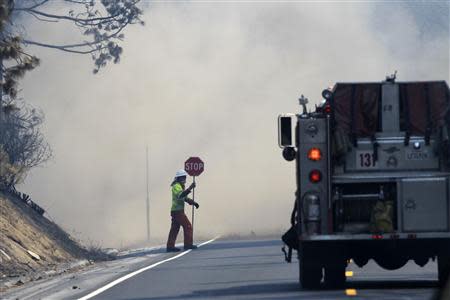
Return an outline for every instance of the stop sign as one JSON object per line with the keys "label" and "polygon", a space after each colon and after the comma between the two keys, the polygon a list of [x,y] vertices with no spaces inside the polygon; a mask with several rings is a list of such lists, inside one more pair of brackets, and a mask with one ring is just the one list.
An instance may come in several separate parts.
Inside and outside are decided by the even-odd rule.
{"label": "stop sign", "polygon": [[190,157],[185,163],[185,171],[191,176],[199,176],[204,170],[204,162],[198,157]]}

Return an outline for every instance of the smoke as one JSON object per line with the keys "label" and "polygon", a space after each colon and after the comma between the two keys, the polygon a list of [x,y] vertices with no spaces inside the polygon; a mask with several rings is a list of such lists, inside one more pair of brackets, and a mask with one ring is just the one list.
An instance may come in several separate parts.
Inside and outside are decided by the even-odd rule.
{"label": "smoke", "polygon": [[[144,2],[146,27],[128,27],[121,64],[107,67],[98,76],[91,75],[92,63],[89,58],[41,49],[32,49],[42,60],[42,66],[28,75],[22,86],[24,99],[46,111],[45,133],[55,153],[55,159],[42,168],[35,169],[19,188],[31,194],[33,199],[47,209],[53,219],[81,239],[97,241],[105,246],[122,246],[142,242],[146,240],[145,197],[145,146],[149,146],[151,232],[153,244],[165,241],[170,224],[170,183],[175,173],[189,156],[200,156],[206,164],[204,173],[197,180],[196,198],[202,207],[196,212],[195,235],[206,237],[219,234],[278,233],[287,228],[294,198],[294,164],[284,161],[277,145],[276,115],[285,112],[298,112],[297,98],[304,93],[313,104],[319,102],[321,90],[339,81],[378,81],[397,70],[399,80],[449,80],[449,3],[424,4],[351,2],[341,3],[328,2],[266,3]],[[30,21],[28,33],[49,40],[68,41],[73,33],[63,25],[45,29],[42,24]]]}

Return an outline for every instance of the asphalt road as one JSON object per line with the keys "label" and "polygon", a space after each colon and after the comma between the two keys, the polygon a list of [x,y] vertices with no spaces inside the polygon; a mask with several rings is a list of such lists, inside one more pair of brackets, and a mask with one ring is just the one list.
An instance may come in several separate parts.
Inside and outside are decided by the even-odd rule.
{"label": "asphalt road", "polygon": [[252,241],[219,241],[204,246],[183,256],[159,265],[126,280],[104,291],[91,299],[130,299],[134,300],[155,299],[350,299],[431,299],[437,289],[437,277],[436,264],[431,262],[423,268],[416,266],[412,263],[407,264],[404,268],[398,271],[386,271],[380,268],[374,263],[370,263],[361,269],[354,265],[349,266],[348,271],[353,271],[348,278],[347,289],[353,289],[357,296],[348,296],[346,290],[335,290],[305,291],[300,289],[298,283],[298,262],[294,258],[292,264],[285,263],[280,249],[282,244],[276,240]]}

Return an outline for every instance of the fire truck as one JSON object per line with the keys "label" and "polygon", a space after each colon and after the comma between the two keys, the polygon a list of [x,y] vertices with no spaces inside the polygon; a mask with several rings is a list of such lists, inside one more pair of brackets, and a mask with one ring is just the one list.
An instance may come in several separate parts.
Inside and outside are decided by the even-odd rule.
{"label": "fire truck", "polygon": [[301,112],[297,114],[282,114],[278,116],[279,145],[283,150],[284,159],[295,162],[297,191],[296,196],[294,231],[299,262],[300,286],[312,290],[323,286],[340,287],[346,283],[345,269],[351,260],[361,268],[371,259],[384,269],[393,270],[403,267],[410,259],[422,267],[431,260],[437,260],[439,282],[443,284],[449,276],[450,263],[450,93],[446,81],[397,82],[394,74],[382,82],[338,83],[322,92],[323,101],[312,110],[307,110],[307,100],[303,95],[300,99]]}

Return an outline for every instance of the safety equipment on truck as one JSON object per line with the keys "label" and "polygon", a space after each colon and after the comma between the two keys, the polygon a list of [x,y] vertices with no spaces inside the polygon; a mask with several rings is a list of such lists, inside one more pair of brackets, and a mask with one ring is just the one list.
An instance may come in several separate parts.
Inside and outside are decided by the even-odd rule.
{"label": "safety equipment on truck", "polygon": [[295,227],[296,226],[291,226],[291,227],[282,237],[282,241],[287,245],[288,249],[287,252],[285,246],[282,247],[282,252],[284,253],[286,262],[290,263],[292,259],[292,249],[298,250],[298,238],[297,231]]}
{"label": "safety equipment on truck", "polygon": [[333,115],[333,139],[332,150],[333,160],[339,164],[343,163],[344,156],[350,151],[352,147],[358,148],[358,138],[370,138],[373,143],[373,156],[376,160],[378,148],[376,144],[375,135],[377,131],[379,122],[379,108],[381,101],[381,89],[379,84],[337,84],[334,91],[332,102],[334,114]]}
{"label": "safety equipment on truck", "polygon": [[401,85],[399,86],[400,94],[400,102],[403,107],[403,112],[404,112],[402,116],[403,118],[401,121],[403,120],[404,126],[405,135],[404,140],[404,145],[408,147],[410,139],[411,132],[410,111],[409,100],[408,93],[405,85]]}
{"label": "safety equipment on truck", "polygon": [[353,138],[367,137],[371,137],[377,132],[379,120],[379,108],[381,100],[381,85],[376,83],[359,84],[345,83],[337,84],[333,93],[333,99],[332,104],[333,106],[335,127],[343,130],[352,140],[354,142]]}
{"label": "safety equipment on truck", "polygon": [[[450,94],[447,85],[444,81],[437,81],[433,82],[417,82],[399,83],[401,130],[405,132],[405,144],[408,144],[408,140],[410,136],[424,136],[427,141],[434,132],[439,128],[447,124],[450,117]],[[351,138],[355,137],[359,138],[364,137],[369,138],[376,134],[380,127],[381,97],[381,90],[382,84],[376,83],[359,84],[347,83],[338,83],[334,89],[332,102],[334,115],[334,127],[342,129]]]}
{"label": "safety equipment on truck", "polygon": [[439,128],[444,126],[448,123],[450,111],[449,109],[450,97],[447,85],[444,81],[437,81],[435,82],[425,82],[403,83],[399,83],[399,89],[402,108],[400,116],[401,118],[401,130],[405,132],[405,139],[409,136],[424,136],[425,140],[429,142],[431,135],[436,132]]}
{"label": "safety equipment on truck", "polygon": [[334,138],[332,139],[331,150],[333,157],[334,162],[338,164],[342,163],[342,158],[344,158],[346,154],[346,153],[350,151],[352,146],[348,135],[345,133],[343,129],[338,127],[334,132]]}
{"label": "safety equipment on truck", "polygon": [[372,210],[371,216],[370,227],[370,231],[373,233],[389,233],[394,231],[393,221],[394,213],[394,201],[383,201],[379,200],[381,201],[377,201]]}
{"label": "safety equipment on truck", "polygon": [[282,252],[284,253],[286,262],[290,263],[292,259],[292,249],[298,250],[299,249],[299,245],[297,228],[297,224],[296,220],[297,216],[297,192],[296,194],[296,198],[293,211],[292,210],[291,217],[291,227],[287,232],[282,235],[282,241],[287,245],[288,249],[287,252],[285,246],[282,247]]}

